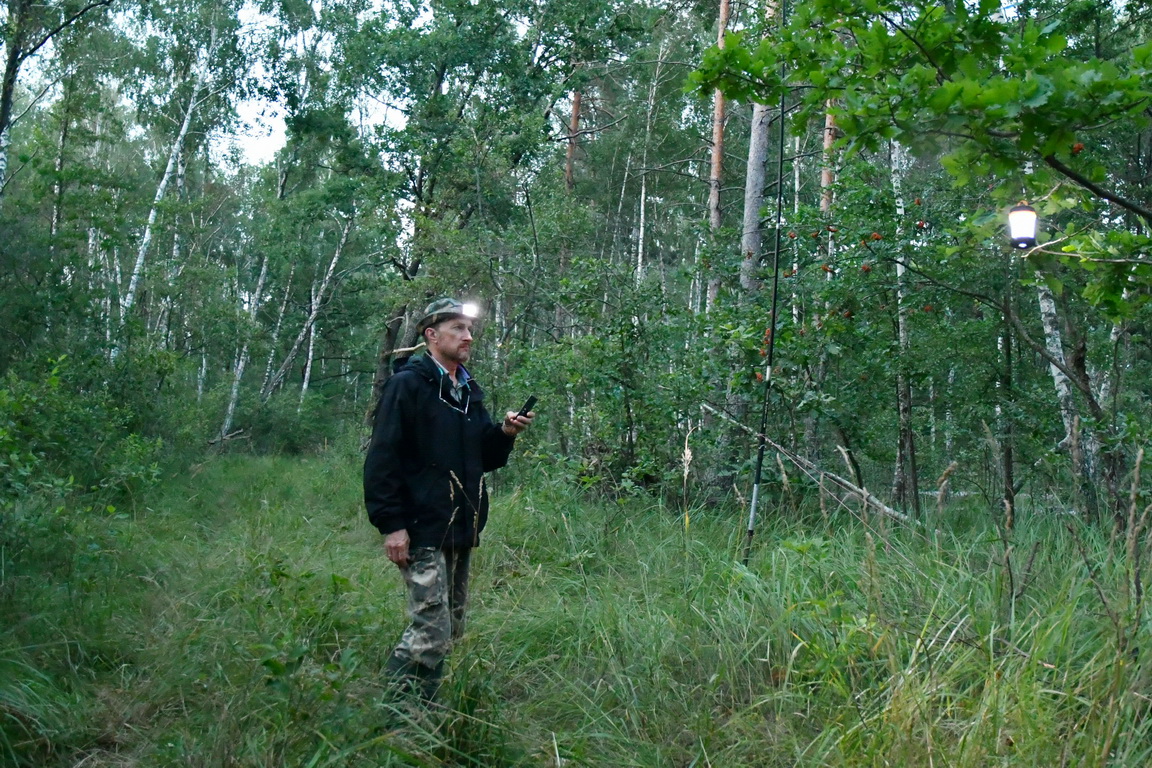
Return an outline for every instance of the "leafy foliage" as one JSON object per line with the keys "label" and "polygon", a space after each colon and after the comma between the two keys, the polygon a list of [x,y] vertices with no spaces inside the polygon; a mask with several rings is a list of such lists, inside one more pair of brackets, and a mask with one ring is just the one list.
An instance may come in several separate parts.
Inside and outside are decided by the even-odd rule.
{"label": "leafy foliage", "polygon": [[127,430],[133,413],[117,405],[107,389],[78,396],[65,359],[55,363],[41,381],[23,381],[10,374],[0,394],[0,468],[3,472],[0,500],[7,506],[17,499],[36,492],[68,493],[74,489],[86,490],[109,489],[116,493],[135,493],[159,479],[158,458],[161,440],[142,437]]}

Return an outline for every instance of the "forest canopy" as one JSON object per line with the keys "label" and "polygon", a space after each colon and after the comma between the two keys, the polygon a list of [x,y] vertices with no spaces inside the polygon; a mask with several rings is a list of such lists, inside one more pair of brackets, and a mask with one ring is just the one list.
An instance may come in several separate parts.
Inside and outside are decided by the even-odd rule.
{"label": "forest canopy", "polygon": [[[0,368],[4,373],[6,496],[65,485],[80,491],[149,475],[154,461],[211,450],[306,451],[335,439],[356,440],[398,353],[416,345],[413,317],[431,298],[451,293],[483,303],[477,370],[509,401],[537,393],[546,414],[531,449],[567,479],[609,492],[722,495],[747,488],[761,415],[772,443],[915,516],[940,482],[1012,511],[1019,493],[1038,511],[1056,506],[1106,520],[1127,504],[1126,479],[1147,432],[1150,135],[1148,8],[1143,2],[820,2],[762,7],[589,0],[530,2],[237,3],[11,2],[3,10],[5,73],[0,101]],[[1005,247],[1004,211],[1022,200],[1040,212],[1040,243],[1020,254]],[[283,141],[258,153],[244,118],[259,110]],[[780,466],[767,481],[783,489]]]}

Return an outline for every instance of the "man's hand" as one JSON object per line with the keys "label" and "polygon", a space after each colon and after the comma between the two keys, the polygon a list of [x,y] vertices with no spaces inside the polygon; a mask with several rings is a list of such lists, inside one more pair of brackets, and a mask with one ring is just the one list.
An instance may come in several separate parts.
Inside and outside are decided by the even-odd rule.
{"label": "man's hand", "polygon": [[528,412],[525,416],[513,411],[508,411],[503,422],[502,427],[503,432],[510,437],[514,437],[529,427],[535,415],[534,411]]}
{"label": "man's hand", "polygon": [[410,540],[406,529],[402,529],[386,535],[384,542],[384,546],[388,559],[403,569],[409,565],[409,544]]}

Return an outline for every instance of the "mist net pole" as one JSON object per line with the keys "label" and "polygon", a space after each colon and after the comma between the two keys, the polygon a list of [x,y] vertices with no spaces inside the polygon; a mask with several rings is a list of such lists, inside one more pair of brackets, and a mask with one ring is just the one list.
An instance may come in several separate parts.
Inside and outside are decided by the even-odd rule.
{"label": "mist net pole", "polygon": [[[776,188],[775,227],[772,268],[772,283],[770,317],[760,425],[758,432],[758,444],[753,486],[750,501],[743,564],[748,565],[754,536],[767,442],[766,433],[774,364],[775,334],[777,323],[783,201],[785,130],[785,91],[781,89],[778,123],[778,146]],[[786,3],[780,5],[779,26],[783,28],[787,7]],[[785,69],[781,63],[781,81],[783,84]]]}

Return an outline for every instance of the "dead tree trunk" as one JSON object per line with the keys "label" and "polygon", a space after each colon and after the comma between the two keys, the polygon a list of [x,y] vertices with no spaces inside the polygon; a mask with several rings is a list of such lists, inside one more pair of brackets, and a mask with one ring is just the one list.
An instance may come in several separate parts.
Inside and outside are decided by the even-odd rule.
{"label": "dead tree trunk", "polygon": [[753,109],[746,173],[741,248],[742,257],[739,275],[740,287],[747,292],[754,292],[759,286],[758,270],[762,254],[761,210],[763,206],[771,114],[767,105],[755,103]]}

